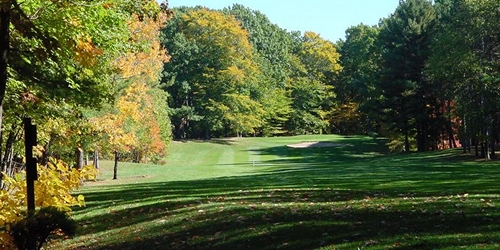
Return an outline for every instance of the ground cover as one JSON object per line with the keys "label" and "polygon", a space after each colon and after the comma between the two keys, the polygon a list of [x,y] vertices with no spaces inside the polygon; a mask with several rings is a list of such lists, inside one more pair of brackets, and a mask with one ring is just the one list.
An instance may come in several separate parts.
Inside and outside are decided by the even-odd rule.
{"label": "ground cover", "polygon": [[[166,166],[134,164],[120,164],[119,180],[111,181],[111,163],[104,163],[99,181],[87,184],[80,192],[86,196],[87,206],[73,212],[79,227],[76,238],[52,242],[48,249],[360,249],[496,249],[500,247],[499,172],[498,163],[493,161],[479,161],[461,154],[460,149],[418,154],[386,154],[383,140],[361,137],[319,136],[300,136],[272,138],[238,138],[209,141],[174,142]],[[317,142],[330,143],[333,147],[288,147],[303,142]]]}

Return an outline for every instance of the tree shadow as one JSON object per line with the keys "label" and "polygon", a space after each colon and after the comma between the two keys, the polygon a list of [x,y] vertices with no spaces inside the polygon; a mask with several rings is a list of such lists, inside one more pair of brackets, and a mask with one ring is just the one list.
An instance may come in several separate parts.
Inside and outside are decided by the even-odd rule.
{"label": "tree shadow", "polygon": [[[217,178],[209,180],[156,183],[124,186],[120,189],[86,194],[87,199],[94,201],[84,210],[89,210],[120,207],[129,204],[131,207],[81,220],[80,224],[88,226],[79,230],[80,236],[113,229],[117,230],[145,223],[151,223],[147,226],[135,227],[136,233],[142,235],[131,241],[115,245],[97,246],[89,249],[276,249],[311,249],[323,246],[351,243],[358,244],[387,244],[388,240],[401,245],[400,249],[424,248],[431,249],[444,243],[414,240],[429,235],[475,235],[488,232],[497,227],[500,220],[499,210],[480,199],[454,195],[444,196],[439,192],[428,192],[404,193],[404,190],[377,190],[320,188],[304,187],[284,188],[280,185],[263,185],[269,174],[258,176]],[[466,244],[479,244],[489,241],[499,242],[498,234],[492,238],[486,234],[468,243],[460,242],[448,242],[448,247]],[[395,242],[402,238],[411,239],[406,242]],[[103,227],[91,225],[100,221]]]}
{"label": "tree shadow", "polygon": [[[500,243],[499,229],[500,213],[495,200],[498,195],[500,170],[492,164],[477,164],[473,161],[467,161],[455,150],[417,154],[391,155],[379,153],[383,142],[362,143],[356,138],[347,138],[343,147],[293,149],[284,145],[251,151],[255,154],[277,156],[272,160],[266,161],[260,172],[247,175],[185,181],[176,181],[118,185],[87,190],[84,194],[88,202],[87,207],[76,209],[75,214],[81,217],[78,235],[84,238],[88,235],[98,235],[107,231],[119,231],[124,240],[106,244],[87,245],[86,249],[312,249],[329,246],[348,249],[376,246],[400,249],[432,249],[442,247],[464,247],[486,244],[495,245]],[[93,211],[103,211],[96,214],[88,215]]]}

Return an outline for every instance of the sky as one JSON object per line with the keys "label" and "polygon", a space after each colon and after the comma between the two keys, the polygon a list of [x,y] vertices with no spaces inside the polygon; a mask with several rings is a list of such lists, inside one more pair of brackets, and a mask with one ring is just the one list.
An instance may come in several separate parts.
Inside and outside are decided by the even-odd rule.
{"label": "sky", "polygon": [[336,43],[339,39],[345,39],[345,32],[347,28],[363,23],[369,25],[373,25],[377,24],[380,18],[387,17],[394,12],[400,0],[168,0],[169,6],[171,8],[183,6],[193,7],[198,5],[207,7],[211,9],[220,9],[231,6],[235,3],[240,4],[253,10],[257,10],[266,15],[271,22],[288,31],[312,31],[319,34],[323,38]]}

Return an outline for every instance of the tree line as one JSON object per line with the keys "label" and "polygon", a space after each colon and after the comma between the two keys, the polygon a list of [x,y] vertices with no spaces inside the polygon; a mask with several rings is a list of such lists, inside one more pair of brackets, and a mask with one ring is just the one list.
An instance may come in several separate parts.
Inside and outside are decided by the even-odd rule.
{"label": "tree line", "polygon": [[238,4],[217,11],[198,6],[169,9],[167,3],[160,5],[153,0],[100,2],[43,0],[19,3],[15,0],[2,1],[0,31],[1,42],[0,92],[2,139],[0,143],[1,170],[7,173],[22,156],[22,116],[30,116],[40,129],[37,153],[40,163],[45,164],[52,158],[62,159],[74,165],[81,165],[82,157],[89,152],[98,151],[106,157],[125,160],[162,162],[171,139],[204,139],[227,136],[270,136],[327,133],[380,135],[389,138],[391,148],[400,151],[423,151],[463,145],[464,149],[485,157],[493,157],[498,139],[499,115],[497,101],[499,93],[500,21],[499,2],[491,0],[402,0],[395,11],[373,26],[361,24],[347,28],[345,38],[334,43],[313,32],[288,31],[269,21],[265,14]]}
{"label": "tree line", "polygon": [[468,152],[474,148],[476,155],[493,158],[498,137],[498,107],[500,51],[500,2],[491,0],[402,0],[394,12],[374,26],[361,24],[347,28],[345,38],[335,43],[325,40],[313,32],[289,32],[270,22],[264,14],[237,4],[222,10],[211,10],[200,6],[174,9],[174,16],[162,31],[162,42],[171,55],[171,60],[163,68],[162,87],[169,94],[169,110],[175,138],[206,138],[225,136],[268,136],[322,133],[359,134],[382,135],[391,139],[390,145],[393,150],[408,151],[413,150],[424,151],[463,145]]}
{"label": "tree line", "polygon": [[327,133],[329,114],[334,110],[335,104],[334,83],[342,68],[339,63],[340,55],[332,42],[323,39],[315,32],[288,32],[271,23],[264,14],[237,4],[223,10],[211,10],[203,7],[183,8],[174,9],[174,16],[163,30],[163,43],[171,55],[171,61],[165,65],[163,72],[162,87],[170,94],[169,102],[170,114],[174,134],[177,139],[190,138],[207,138],[225,136],[271,136],[288,134]]}
{"label": "tree line", "polygon": [[473,148],[477,156],[492,158],[495,154],[495,145],[498,141],[498,94],[500,79],[500,37],[498,31],[500,27],[499,1],[483,0],[442,0],[436,1],[408,0],[401,2],[393,14],[381,20],[378,26],[358,25],[347,30],[345,41],[339,42],[340,52],[343,56],[341,62],[344,67],[340,83],[344,88],[342,101],[358,108],[366,128],[378,127],[387,131],[395,144],[405,151],[415,150],[424,151],[460,145],[464,145],[464,150],[470,152]]}

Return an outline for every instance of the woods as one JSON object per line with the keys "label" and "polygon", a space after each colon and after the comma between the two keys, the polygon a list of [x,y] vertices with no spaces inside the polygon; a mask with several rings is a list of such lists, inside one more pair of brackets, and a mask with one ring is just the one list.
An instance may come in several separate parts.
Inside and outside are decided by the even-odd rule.
{"label": "woods", "polygon": [[[71,210],[71,206],[84,204],[83,197],[74,198],[72,192],[81,185],[84,179],[96,179],[97,171],[91,166],[84,167],[83,155],[98,149],[102,155],[109,156],[116,152],[137,161],[153,160],[151,155],[165,155],[165,146],[170,141],[169,122],[166,116],[166,98],[158,83],[161,68],[168,58],[158,39],[160,26],[171,16],[165,3],[160,6],[156,1],[122,1],[90,3],[86,1],[28,1],[6,0],[1,2],[0,47],[1,60],[0,101],[1,118],[0,163],[2,174],[0,178],[0,249],[11,249],[14,244],[10,236],[23,231],[13,232],[13,225],[25,217],[30,221],[32,214],[26,214],[26,182],[24,169],[22,122],[24,117],[30,117],[38,127],[38,138],[33,154],[38,160],[38,180],[35,184],[35,203],[37,207],[54,207],[64,214]],[[125,131],[130,138],[117,139],[108,137],[110,131]],[[50,232],[40,228],[36,233],[48,236]],[[128,96],[133,90],[140,88],[140,95]],[[26,240],[35,236],[19,236]],[[108,129],[105,125],[111,123],[114,127]],[[137,110],[129,105],[137,103]]]}
{"label": "woods", "polygon": [[237,4],[219,11],[200,7],[184,7],[170,10],[150,1],[133,2],[125,1],[90,6],[52,1],[19,5],[18,1],[3,1],[2,30],[2,84],[5,89],[2,100],[2,170],[6,171],[17,152],[22,116],[31,116],[42,127],[40,144],[41,163],[53,156],[73,162],[74,149],[80,148],[87,153],[99,149],[108,157],[119,151],[127,159],[137,162],[162,159],[170,139],[204,139],[233,136],[268,136],[329,133],[378,135],[391,138],[394,150],[411,151],[424,151],[464,145],[469,153],[473,148],[482,157],[493,157],[498,136],[498,71],[499,67],[498,4],[493,1],[442,0],[438,1],[409,0],[401,2],[392,15],[381,18],[379,24],[372,26],[361,24],[347,28],[345,38],[333,43],[312,32],[287,31],[274,24],[261,12]]}
{"label": "woods", "polygon": [[[498,3],[491,1],[444,0],[440,1],[409,0],[401,2],[392,15],[381,18],[379,24],[372,26],[361,24],[346,29],[346,38],[333,43],[312,32],[287,31],[270,22],[263,13],[236,4],[223,10],[211,10],[201,7],[175,9],[173,18],[163,30],[163,44],[171,54],[172,61],[164,65],[162,85],[171,96],[169,105],[175,139],[223,137],[232,136],[267,136],[327,133],[378,135],[391,138],[390,146],[395,151],[428,151],[465,145],[469,153],[473,145],[478,156],[490,158],[495,154],[495,145],[498,140],[495,100],[498,89],[499,41],[498,34],[499,21]],[[221,76],[237,69],[226,63],[233,58],[225,52],[234,51],[234,47],[245,48],[245,57],[251,59],[244,64],[249,70],[240,70],[223,79],[224,84],[220,86]],[[207,26],[228,25],[240,30],[240,34],[224,32],[213,35]],[[231,23],[199,16],[200,11],[231,18]],[[223,35],[227,41],[240,41],[245,44],[222,43],[216,39],[217,35]],[[228,90],[238,81],[242,81],[237,90]],[[196,23],[191,18],[198,15]],[[229,99],[228,92],[234,92]]]}
{"label": "woods", "polygon": [[298,134],[327,132],[329,115],[334,103],[333,81],[340,71],[339,55],[332,43],[311,32],[304,33],[296,32],[289,33],[273,24],[260,12],[251,10],[240,5],[235,5],[222,11],[210,10],[203,8],[182,8],[174,10],[174,17],[163,30],[164,38],[163,43],[172,57],[171,62],[165,64],[163,81],[166,90],[171,96],[169,102],[174,130],[174,134],[177,139],[237,136],[268,136],[284,134]]}

